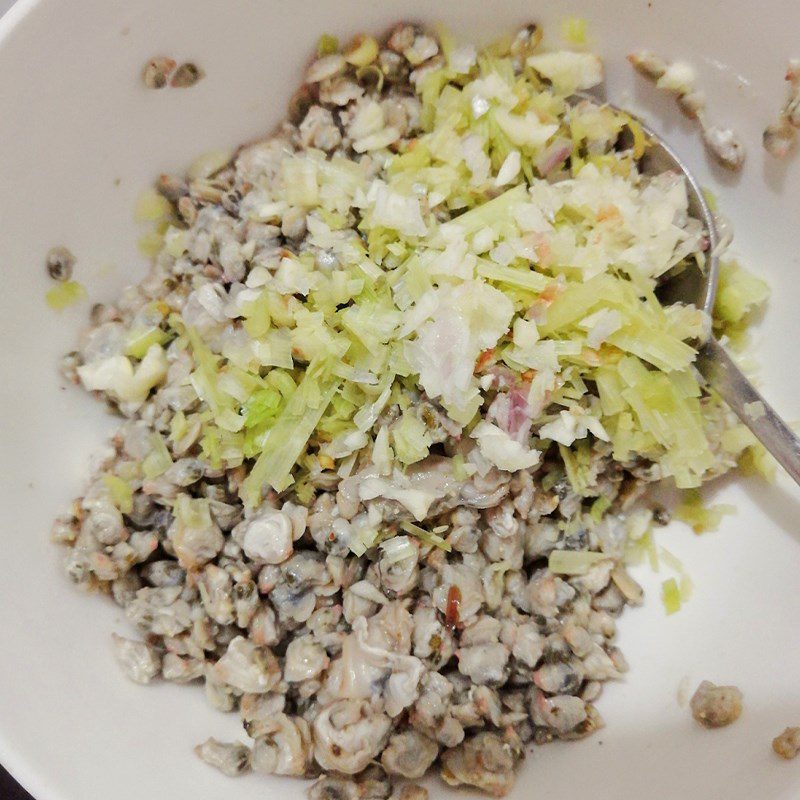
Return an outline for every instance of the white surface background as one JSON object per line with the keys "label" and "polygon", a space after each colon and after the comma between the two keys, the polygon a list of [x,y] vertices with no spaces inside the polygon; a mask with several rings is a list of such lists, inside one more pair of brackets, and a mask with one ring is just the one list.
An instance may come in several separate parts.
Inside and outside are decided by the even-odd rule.
{"label": "white surface background", "polygon": [[[778,167],[759,149],[760,131],[782,102],[785,60],[799,53],[800,6],[796,0],[705,0],[573,0],[555,3],[404,0],[168,0],[41,0],[0,45],[0,221],[0,269],[5,280],[0,296],[0,477],[0,625],[4,643],[0,665],[0,757],[40,800],[192,800],[302,798],[303,783],[251,776],[233,783],[195,761],[191,747],[209,735],[225,738],[241,735],[236,719],[208,708],[199,689],[160,685],[145,689],[126,682],[112,660],[108,634],[129,630],[117,609],[70,586],[47,534],[51,519],[80,491],[88,456],[114,424],[88,396],[61,387],[55,368],[59,354],[73,347],[86,307],[55,315],[44,306],[43,253],[55,243],[68,245],[79,258],[77,275],[95,300],[112,296],[145,268],[136,251],[132,210],[136,197],[160,170],[174,170],[214,147],[231,146],[266,131],[277,121],[318,35],[383,29],[401,17],[443,20],[461,36],[486,39],[536,15],[551,32],[566,13],[587,15],[594,43],[607,58],[611,97],[639,110],[680,149],[704,185],[713,186],[737,231],[735,250],[776,289],[759,337],[765,391],[790,421],[800,418],[796,309],[800,303],[797,221],[800,217],[800,158]],[[649,602],[621,618],[619,642],[633,667],[628,678],[605,691],[599,705],[609,727],[584,742],[536,748],[523,769],[514,798],[585,796],[600,800],[700,800],[774,800],[800,797],[799,765],[779,762],[769,749],[770,739],[787,725],[800,725],[800,650],[796,628],[800,613],[800,508],[795,491],[745,481],[716,488],[716,501],[736,503],[740,512],[715,534],[697,537],[676,525],[665,532],[661,542],[682,559],[696,582],[696,595],[681,613],[666,619],[657,596],[662,576],[644,575]],[[622,55],[641,46],[693,61],[711,97],[711,114],[741,131],[749,146],[749,163],[739,179],[710,166],[686,121],[631,72]],[[746,710],[738,724],[717,732],[701,731],[675,697],[684,676],[742,686]],[[188,93],[146,92],[137,77],[145,60],[158,50],[202,62],[208,76]]]}

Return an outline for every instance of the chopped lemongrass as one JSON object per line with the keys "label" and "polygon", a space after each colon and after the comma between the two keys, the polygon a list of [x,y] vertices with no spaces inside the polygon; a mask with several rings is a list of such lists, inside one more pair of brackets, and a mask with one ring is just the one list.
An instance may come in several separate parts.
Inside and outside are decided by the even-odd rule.
{"label": "chopped lemongrass", "polygon": [[249,507],[260,504],[262,490],[268,486],[282,492],[291,482],[291,471],[339,386],[340,380],[320,379],[319,368],[312,365],[270,430],[261,453],[242,486],[242,495]]}
{"label": "chopped lemongrass", "polygon": [[84,299],[87,295],[86,290],[82,284],[73,280],[60,283],[49,290],[45,295],[45,299],[49,307],[55,310],[59,311]]}
{"label": "chopped lemongrass", "polygon": [[746,475],[758,475],[769,482],[774,481],[777,467],[777,463],[773,457],[760,442],[755,442],[743,452],[739,458],[738,465],[741,472]]}
{"label": "chopped lemongrass", "polygon": [[107,487],[113,503],[122,513],[127,514],[131,512],[133,507],[132,499],[133,495],[133,491],[129,483],[121,478],[112,474],[108,473],[103,476],[103,481]]}
{"label": "chopped lemongrass", "polygon": [[126,342],[125,354],[133,357],[143,359],[152,344],[163,345],[169,341],[171,337],[169,333],[157,327],[153,327],[145,330],[134,330],[129,333]]}
{"label": "chopped lemongrass", "polygon": [[449,542],[444,539],[433,532],[427,531],[419,526],[407,521],[405,521],[400,524],[401,529],[415,537],[425,544],[436,547],[450,553],[452,548]]}
{"label": "chopped lemongrass", "polygon": [[698,490],[689,490],[684,493],[684,498],[676,509],[674,514],[675,518],[689,525],[696,534],[717,530],[724,516],[735,513],[735,507],[727,504],[721,504],[706,506]]}
{"label": "chopped lemongrass", "polygon": [[394,452],[398,459],[404,464],[408,465],[421,460],[428,454],[431,441],[430,435],[424,423],[414,413],[406,412],[398,424],[393,427],[392,431]]}
{"label": "chopped lemongrass", "polygon": [[562,39],[568,43],[574,45],[581,46],[587,44],[587,30],[588,24],[586,18],[576,17],[568,17],[561,22],[560,31]]}
{"label": "chopped lemongrass", "polygon": [[153,189],[147,189],[138,199],[135,209],[135,218],[137,222],[154,221],[162,219],[170,215],[172,211],[172,205],[165,197]]}
{"label": "chopped lemongrass", "polygon": [[159,476],[165,472],[171,467],[173,462],[169,451],[164,441],[160,435],[154,432],[150,438],[151,450],[145,457],[142,463],[142,471],[146,478],[151,479]]}
{"label": "chopped lemongrass", "polygon": [[609,560],[609,556],[603,553],[580,550],[553,550],[548,559],[548,569],[555,574],[559,574],[577,576],[586,574],[593,566],[600,562]]}
{"label": "chopped lemongrass", "polygon": [[507,285],[536,292],[540,292],[548,286],[550,279],[527,268],[522,269],[498,265],[481,260],[477,268],[478,274],[489,280],[507,284]]}
{"label": "chopped lemongrass", "polygon": [[477,470],[476,466],[465,462],[463,455],[457,453],[452,460],[452,468],[454,477],[458,480],[465,480],[472,476]]}
{"label": "chopped lemongrass", "polygon": [[669,578],[662,583],[662,600],[666,613],[670,615],[680,610],[682,601],[681,594],[678,584],[674,578]]}
{"label": "chopped lemongrass", "polygon": [[337,37],[329,34],[323,34],[318,38],[317,49],[317,55],[321,57],[337,53],[339,49],[339,42]]}
{"label": "chopped lemongrass", "polygon": [[590,515],[595,522],[599,523],[611,505],[611,501],[607,497],[601,496],[594,501],[590,509]]}

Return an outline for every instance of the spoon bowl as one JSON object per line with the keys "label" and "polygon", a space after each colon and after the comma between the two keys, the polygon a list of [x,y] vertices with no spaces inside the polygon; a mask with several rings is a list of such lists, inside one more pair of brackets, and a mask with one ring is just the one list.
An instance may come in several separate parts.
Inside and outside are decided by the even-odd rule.
{"label": "spoon bowl", "polygon": [[[710,333],[708,339],[700,345],[696,365],[708,388],[718,393],[740,419],[795,481],[800,485],[800,440],[758,391],[732,358],[723,345]],[[682,302],[694,305],[710,316],[713,312],[719,275],[719,250],[720,238],[715,218],[696,179],[672,147],[651,128],[637,119],[650,144],[640,163],[642,174],[656,175],[672,171],[684,177],[688,199],[689,214],[702,223],[708,240],[707,257],[704,264],[687,268],[672,276],[659,286],[658,295],[665,304]],[[612,108],[621,111],[616,105],[606,104]]]}
{"label": "spoon bowl", "polygon": [[651,128],[638,120],[650,144],[641,162],[642,171],[646,174],[656,175],[666,172],[675,172],[683,175],[687,191],[689,215],[702,222],[708,242],[707,256],[702,268],[698,265],[687,268],[669,277],[659,288],[658,293],[661,299],[667,303],[678,302],[691,303],[710,315],[713,311],[719,274],[719,259],[718,255],[720,239],[715,218],[696,179],[675,151]]}

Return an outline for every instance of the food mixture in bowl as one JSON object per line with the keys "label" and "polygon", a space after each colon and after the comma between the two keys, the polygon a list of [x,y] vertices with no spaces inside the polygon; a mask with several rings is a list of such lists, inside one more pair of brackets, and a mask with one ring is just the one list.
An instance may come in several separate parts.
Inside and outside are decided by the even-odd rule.
{"label": "food mixture in bowl", "polygon": [[[65,373],[125,418],[82,498],[56,524],[55,537],[68,548],[67,571],[76,582],[111,594],[142,638],[114,637],[117,656],[131,680],[201,682],[214,707],[241,715],[250,744],[205,742],[198,754],[230,776],[254,771],[316,778],[312,798],[423,797],[414,782],[435,766],[446,783],[506,794],[528,745],[587,736],[603,724],[595,704],[605,684],[628,669],[614,642],[616,616],[643,593],[626,569],[625,556],[653,523],[646,487],[665,478],[687,489],[732,468],[753,439],[699,383],[692,361],[712,322],[693,306],[660,304],[653,290],[674,271],[704,263],[707,240],[699,222],[688,215],[686,187],[678,174],[642,176],[638,164],[648,144],[636,119],[591,100],[572,97],[602,82],[601,60],[586,51],[544,51],[535,25],[480,52],[404,23],[381,42],[362,35],[344,48],[325,36],[285,121],[271,138],[197,160],[185,177],[162,176],[139,212],[160,220],[150,274],[111,305],[96,306],[78,350],[64,360]],[[729,282],[730,313],[740,319],[753,300]]]}

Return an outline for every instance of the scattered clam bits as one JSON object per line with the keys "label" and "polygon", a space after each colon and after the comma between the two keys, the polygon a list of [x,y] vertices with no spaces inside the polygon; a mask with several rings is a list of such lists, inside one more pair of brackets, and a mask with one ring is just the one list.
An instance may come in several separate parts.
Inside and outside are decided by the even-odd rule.
{"label": "scattered clam bits", "polygon": [[681,61],[669,62],[648,50],[638,50],[628,55],[628,60],[637,71],[646,78],[654,82],[657,88],[666,91],[674,96],[681,111],[690,119],[696,121],[700,128],[704,144],[708,152],[721,166],[734,171],[741,170],[745,160],[745,149],[743,143],[737,133],[731,129],[709,123],[706,114],[706,98],[704,93],[696,87],[696,72],[690,64]]}
{"label": "scattered clam bits", "polygon": [[[77,349],[63,360],[64,375],[113,406],[125,419],[84,494],[53,527],[74,582],[110,594],[140,635],[115,637],[113,649],[126,675],[136,683],[201,681],[214,708],[239,712],[246,736],[241,743],[207,739],[196,752],[207,764],[230,776],[255,773],[317,777],[309,797],[389,797],[396,782],[417,780],[434,767],[447,783],[505,795],[528,746],[589,735],[603,725],[596,703],[606,681],[620,679],[628,667],[614,641],[616,616],[644,597],[625,565],[632,552],[667,561],[652,539],[653,511],[636,506],[649,484],[666,478],[685,490],[727,470],[755,448],[724,406],[696,382],[694,344],[712,324],[697,308],[660,303],[655,290],[672,272],[705,262],[706,236],[687,210],[687,190],[680,176],[639,173],[647,142],[635,118],[594,101],[568,97],[602,81],[602,61],[586,49],[586,24],[571,20],[563,37],[579,50],[544,49],[537,25],[481,50],[409,24],[400,24],[383,40],[364,34],[345,44],[325,35],[278,132],[234,151],[215,150],[196,159],[185,175],[162,175],[135,208],[152,264],[146,277],[111,304],[96,306]],[[718,324],[740,329],[760,292],[739,267],[724,271]],[[685,517],[702,530],[723,516],[692,504]],[[681,573],[667,595],[672,608],[688,596]],[[393,797],[424,800],[425,791],[410,782]],[[673,68],[671,86],[688,77]]]}

